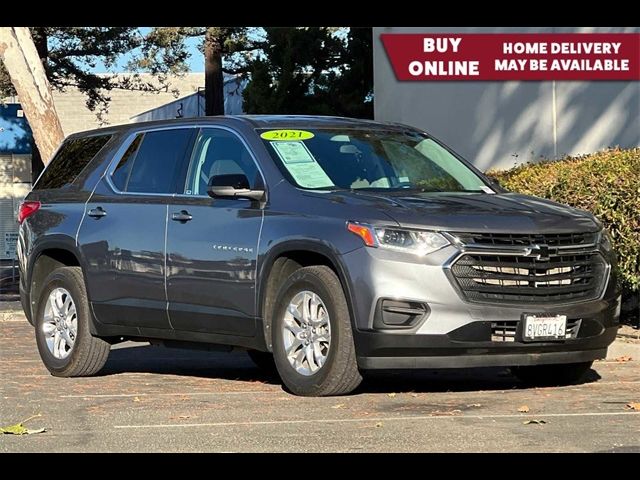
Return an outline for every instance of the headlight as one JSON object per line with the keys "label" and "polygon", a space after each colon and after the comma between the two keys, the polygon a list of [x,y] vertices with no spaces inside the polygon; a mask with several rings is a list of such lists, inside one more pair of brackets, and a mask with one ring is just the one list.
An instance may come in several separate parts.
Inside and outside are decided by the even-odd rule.
{"label": "headlight", "polygon": [[611,251],[613,248],[612,238],[611,237],[607,230],[603,228],[600,233],[600,239],[599,239],[601,247],[606,251]]}
{"label": "headlight", "polygon": [[410,230],[395,228],[375,228],[371,226],[357,223],[349,222],[347,225],[348,230],[359,236],[367,246],[384,248],[398,251],[402,251],[419,255],[426,255],[436,251],[450,244],[448,240],[440,234],[432,231]]}

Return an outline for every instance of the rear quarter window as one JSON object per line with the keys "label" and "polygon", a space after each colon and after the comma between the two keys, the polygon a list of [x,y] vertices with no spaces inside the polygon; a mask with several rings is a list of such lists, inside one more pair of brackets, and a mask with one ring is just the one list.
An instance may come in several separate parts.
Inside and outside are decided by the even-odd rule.
{"label": "rear quarter window", "polygon": [[109,140],[112,135],[99,135],[73,139],[65,141],[43,173],[33,188],[34,190],[49,189],[58,189],[72,184],[81,172]]}

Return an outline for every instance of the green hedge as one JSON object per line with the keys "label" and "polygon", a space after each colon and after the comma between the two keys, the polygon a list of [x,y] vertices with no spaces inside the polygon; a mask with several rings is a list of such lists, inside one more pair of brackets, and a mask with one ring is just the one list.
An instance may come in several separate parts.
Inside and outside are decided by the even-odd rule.
{"label": "green hedge", "polygon": [[539,163],[522,165],[506,171],[491,171],[487,173],[500,182],[503,187],[511,191],[543,197],[592,212],[603,222],[613,238],[614,247],[618,255],[619,268],[624,286],[628,293],[640,290],[640,148],[631,149],[610,149],[578,157],[567,157],[554,161],[543,161]]}

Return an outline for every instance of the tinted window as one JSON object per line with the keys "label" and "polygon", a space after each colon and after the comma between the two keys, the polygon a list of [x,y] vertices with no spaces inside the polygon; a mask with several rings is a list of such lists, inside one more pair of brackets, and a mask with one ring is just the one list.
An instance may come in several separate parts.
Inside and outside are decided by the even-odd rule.
{"label": "tinted window", "polygon": [[174,193],[178,178],[189,144],[193,129],[178,129],[144,133],[144,137],[133,162],[126,187],[126,192],[153,193]]}
{"label": "tinted window", "polygon": [[249,152],[240,139],[234,134],[228,131],[220,129],[203,129],[197,139],[185,193],[195,195],[206,195],[208,183],[211,176],[215,175],[238,174],[244,174],[248,179],[251,187],[255,187],[258,177],[258,169]]}
{"label": "tinted window", "polygon": [[52,189],[65,187],[73,182],[81,172],[98,152],[108,141],[112,135],[100,135],[67,140],[63,144],[34,187],[34,189]]}
{"label": "tinted window", "polygon": [[118,163],[112,175],[112,181],[119,190],[124,191],[125,189],[134,159],[144,134],[138,134]]}

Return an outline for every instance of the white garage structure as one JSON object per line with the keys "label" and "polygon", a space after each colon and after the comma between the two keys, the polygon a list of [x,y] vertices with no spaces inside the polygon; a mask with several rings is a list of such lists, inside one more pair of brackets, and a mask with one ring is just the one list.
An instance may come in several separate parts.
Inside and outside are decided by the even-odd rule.
{"label": "white garage structure", "polygon": [[509,168],[515,164],[547,157],[588,153],[610,146],[632,147],[640,145],[640,82],[611,82],[607,81],[579,82],[496,82],[464,81],[450,82],[432,81],[398,82],[380,40],[380,33],[625,33],[639,33],[640,28],[634,27],[587,28],[533,27],[375,27],[374,32],[374,79],[375,119],[400,122],[424,129],[442,140],[483,170],[494,168]]}

